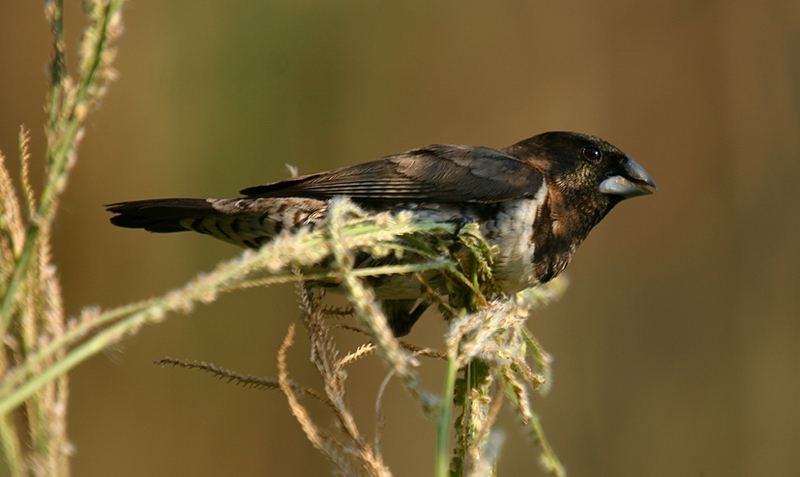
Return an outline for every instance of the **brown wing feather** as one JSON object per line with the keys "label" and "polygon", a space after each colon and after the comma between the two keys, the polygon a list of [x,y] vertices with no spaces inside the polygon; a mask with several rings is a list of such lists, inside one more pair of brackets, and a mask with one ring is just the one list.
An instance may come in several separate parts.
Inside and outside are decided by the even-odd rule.
{"label": "brown wing feather", "polygon": [[250,197],[299,197],[324,199],[339,195],[347,196],[357,201],[405,201],[414,200],[438,202],[466,202],[491,203],[533,195],[539,190],[543,183],[542,174],[528,163],[500,151],[482,147],[455,145],[433,145],[375,161],[274,183],[245,189],[240,192]]}

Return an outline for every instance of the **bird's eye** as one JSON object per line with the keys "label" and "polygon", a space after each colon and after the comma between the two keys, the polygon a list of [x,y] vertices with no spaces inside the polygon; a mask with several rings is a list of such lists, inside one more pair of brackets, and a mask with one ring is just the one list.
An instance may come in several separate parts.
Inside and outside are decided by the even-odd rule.
{"label": "bird's eye", "polygon": [[588,147],[584,149],[583,150],[583,155],[588,159],[592,161],[597,161],[601,159],[602,157],[602,153],[596,148],[592,147]]}

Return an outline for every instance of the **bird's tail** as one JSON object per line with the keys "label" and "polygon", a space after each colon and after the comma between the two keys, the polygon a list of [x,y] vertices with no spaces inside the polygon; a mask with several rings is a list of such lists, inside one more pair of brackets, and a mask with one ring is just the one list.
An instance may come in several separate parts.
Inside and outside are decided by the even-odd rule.
{"label": "bird's tail", "polygon": [[200,199],[188,199],[175,198],[171,199],[158,199],[123,202],[106,205],[107,210],[115,214],[110,220],[112,224],[127,228],[140,228],[151,232],[166,233],[194,230],[189,219],[202,219],[215,212],[213,206],[208,200]]}
{"label": "bird's tail", "polygon": [[107,205],[107,210],[115,214],[110,220],[115,225],[128,228],[139,228],[158,233],[167,233],[185,231],[193,231],[209,235],[222,240],[242,246],[256,248],[275,237],[283,230],[293,230],[308,225],[313,226],[323,219],[328,203],[313,199],[289,198],[191,199],[172,198],[124,202]]}

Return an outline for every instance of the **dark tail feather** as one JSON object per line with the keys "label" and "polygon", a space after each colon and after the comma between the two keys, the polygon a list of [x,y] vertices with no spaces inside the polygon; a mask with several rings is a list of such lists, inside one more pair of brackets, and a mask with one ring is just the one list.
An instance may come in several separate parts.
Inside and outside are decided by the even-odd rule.
{"label": "dark tail feather", "polygon": [[193,229],[182,224],[188,219],[196,218],[200,219],[216,212],[210,203],[204,199],[179,199],[157,199],[115,203],[106,205],[108,211],[117,214],[110,219],[111,223],[117,226],[129,228],[140,228],[151,232],[166,233],[188,231]]}
{"label": "dark tail feather", "polygon": [[400,299],[398,300],[383,300],[381,304],[384,312],[395,337],[401,337],[410,333],[411,329],[421,316],[430,304],[417,299]]}

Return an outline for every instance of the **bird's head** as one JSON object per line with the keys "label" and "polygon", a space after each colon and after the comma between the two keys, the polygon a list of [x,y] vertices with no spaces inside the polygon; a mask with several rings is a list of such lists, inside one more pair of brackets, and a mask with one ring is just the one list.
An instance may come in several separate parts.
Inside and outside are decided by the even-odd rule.
{"label": "bird's head", "polygon": [[594,208],[602,209],[606,212],[617,203],[625,199],[652,193],[658,187],[643,167],[619,149],[598,137],[573,132],[548,132],[529,138],[510,147],[504,151],[522,160],[530,162],[545,175],[549,187],[565,199],[565,203],[590,205]]}

